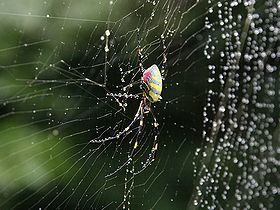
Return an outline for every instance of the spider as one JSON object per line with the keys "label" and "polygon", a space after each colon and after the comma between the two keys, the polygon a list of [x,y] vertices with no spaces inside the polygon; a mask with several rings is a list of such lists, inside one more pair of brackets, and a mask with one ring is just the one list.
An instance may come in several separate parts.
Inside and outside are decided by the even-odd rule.
{"label": "spider", "polygon": [[[152,65],[152,66],[145,70],[143,70],[143,72],[141,80],[142,97],[137,111],[133,119],[127,127],[123,130],[119,132],[118,132],[116,136],[108,137],[104,139],[98,140],[94,140],[91,142],[100,142],[100,143],[111,140],[120,138],[123,135],[130,132],[130,128],[135,122],[139,120],[140,125],[139,126],[139,135],[142,131],[142,130],[144,123],[144,117],[150,113],[151,113],[154,121],[153,124],[156,130],[156,133],[154,137],[154,141],[150,157],[152,162],[154,160],[155,154],[158,148],[157,137],[159,132],[158,128],[159,124],[157,122],[155,115],[152,110],[151,104],[156,102],[160,100],[161,99],[162,85],[162,77],[159,69],[157,65]],[[137,139],[132,150],[135,150],[138,146],[138,142]]]}
{"label": "spider", "polygon": [[[151,113],[155,122],[153,124],[157,132],[155,136],[154,144],[152,150],[151,155],[151,157],[153,161],[154,157],[156,151],[158,147],[157,138],[158,132],[159,134],[158,128],[158,124],[155,115],[152,110],[151,105],[151,103],[155,103],[161,99],[162,85],[162,77],[159,68],[154,64],[146,70],[143,73],[141,80],[143,92],[142,94],[142,98],[137,112],[132,122],[131,123],[125,130],[129,130],[131,125],[140,118],[139,134],[140,133],[143,127],[145,114],[147,114]],[[138,145],[138,144],[137,140],[134,145],[134,149],[136,149]]]}

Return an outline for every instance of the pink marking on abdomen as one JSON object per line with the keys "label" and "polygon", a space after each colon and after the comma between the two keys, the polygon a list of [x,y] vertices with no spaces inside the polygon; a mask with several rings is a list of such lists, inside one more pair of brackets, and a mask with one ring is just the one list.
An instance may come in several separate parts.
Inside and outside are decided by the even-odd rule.
{"label": "pink marking on abdomen", "polygon": [[151,72],[148,70],[146,70],[143,74],[142,80],[146,83],[150,78],[151,76]]}

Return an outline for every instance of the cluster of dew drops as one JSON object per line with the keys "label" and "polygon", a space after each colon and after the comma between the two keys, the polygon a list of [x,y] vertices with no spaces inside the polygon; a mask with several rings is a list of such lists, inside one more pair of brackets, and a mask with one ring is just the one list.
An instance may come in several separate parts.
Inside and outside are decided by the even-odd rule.
{"label": "cluster of dew drops", "polygon": [[[209,31],[208,41],[204,53],[209,62],[208,92],[203,114],[204,118],[203,144],[196,152],[196,159],[193,164],[195,169],[195,195],[192,203],[200,209],[272,209],[273,200],[280,192],[279,179],[278,175],[280,163],[279,157],[280,153],[279,141],[280,131],[279,123],[280,81],[279,67],[280,51],[279,43],[280,37],[280,2],[275,0],[266,0],[260,10],[255,9],[256,0],[236,0],[219,2],[212,7],[213,2],[208,0],[210,7],[204,24]],[[236,7],[244,7],[248,13],[240,12],[234,13]]]}

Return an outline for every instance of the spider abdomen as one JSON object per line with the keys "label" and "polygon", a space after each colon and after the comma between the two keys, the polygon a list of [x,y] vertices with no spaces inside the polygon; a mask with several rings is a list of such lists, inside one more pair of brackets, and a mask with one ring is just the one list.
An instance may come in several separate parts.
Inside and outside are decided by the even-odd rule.
{"label": "spider abdomen", "polygon": [[148,100],[153,103],[159,101],[157,100],[161,99],[162,85],[162,77],[158,67],[156,66],[158,65],[153,65],[147,69],[143,74],[142,80],[145,84],[147,89],[146,92]]}

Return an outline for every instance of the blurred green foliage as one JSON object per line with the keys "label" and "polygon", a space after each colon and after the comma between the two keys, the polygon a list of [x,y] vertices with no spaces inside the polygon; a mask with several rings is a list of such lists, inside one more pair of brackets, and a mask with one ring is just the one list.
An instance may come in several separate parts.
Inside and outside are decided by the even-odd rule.
{"label": "blurred green foliage", "polygon": [[[113,1],[79,1],[5,0],[0,2],[0,85],[0,206],[4,209],[38,209],[43,208],[55,209],[59,207],[67,209],[116,209],[123,200],[126,170],[139,170],[146,159],[151,148],[153,135],[152,120],[150,116],[145,119],[146,126],[134,164],[126,166],[112,176],[106,177],[125,162],[132,145],[126,140],[135,138],[132,133],[123,141],[116,141],[103,144],[91,144],[90,140],[97,138],[106,127],[109,134],[115,134],[109,130],[121,129],[131,121],[139,104],[139,100],[127,99],[128,107],[124,115],[117,103],[106,96],[107,92],[120,92],[121,78],[120,68],[129,75],[124,79],[128,81],[135,76],[131,71],[137,67],[139,42],[143,49],[145,69],[154,63],[164,66],[162,62],[165,51],[160,37],[164,34],[168,60],[166,65],[167,75],[164,81],[163,100],[155,106],[155,111],[160,124],[159,149],[156,160],[152,165],[134,177],[128,177],[129,183],[134,182],[130,200],[132,209],[186,209],[194,188],[193,163],[195,149],[202,144],[202,112],[206,97],[208,64],[203,52],[209,34],[216,34],[204,28],[208,5],[206,1],[154,1],[133,1],[129,0]],[[107,29],[111,32],[109,43],[110,49],[107,62],[104,49],[105,41],[101,38]],[[104,80],[104,69],[106,65],[107,88],[95,86],[84,80],[87,78],[100,83]],[[217,1],[212,1],[215,7]]]}

